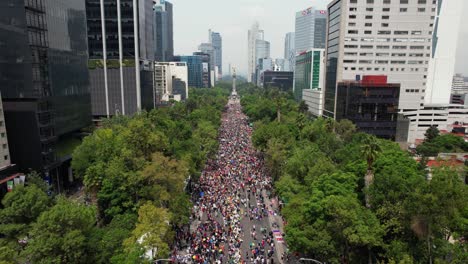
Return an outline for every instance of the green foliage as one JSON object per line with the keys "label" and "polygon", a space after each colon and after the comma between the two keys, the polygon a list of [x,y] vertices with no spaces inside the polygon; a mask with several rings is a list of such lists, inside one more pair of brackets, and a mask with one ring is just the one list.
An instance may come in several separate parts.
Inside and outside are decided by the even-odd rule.
{"label": "green foliage", "polygon": [[95,211],[93,207],[89,207],[67,200],[64,198],[59,198],[56,205],[49,210],[41,214],[30,232],[30,238],[26,247],[22,254],[35,263],[87,263],[87,239],[95,224]]}
{"label": "green foliage", "polygon": [[461,137],[450,134],[442,135],[434,135],[435,136],[431,136],[419,146],[418,146],[416,150],[418,154],[427,157],[432,157],[436,156],[440,153],[462,153],[468,151],[468,143]]}
{"label": "green foliage", "polygon": [[[370,258],[376,263],[428,263],[430,258],[435,263],[466,263],[468,249],[465,242],[468,231],[468,201],[467,188],[457,172],[446,168],[435,171],[431,182],[426,179],[426,173],[412,157],[393,142],[356,132],[356,127],[348,120],[337,121],[321,118],[310,120],[300,113],[303,107],[288,100],[288,95],[282,94],[281,122],[275,122],[275,112],[278,98],[267,91],[247,86],[239,89],[244,110],[255,123],[252,141],[255,147],[264,152],[266,166],[274,180],[275,192],[285,204],[281,210],[286,222],[286,239],[291,250],[304,256],[330,263],[362,263]],[[418,151],[425,148],[434,153],[460,151],[467,149],[463,139],[449,135],[438,135],[432,130],[429,141],[418,147]],[[364,188],[366,179],[368,188]]]}

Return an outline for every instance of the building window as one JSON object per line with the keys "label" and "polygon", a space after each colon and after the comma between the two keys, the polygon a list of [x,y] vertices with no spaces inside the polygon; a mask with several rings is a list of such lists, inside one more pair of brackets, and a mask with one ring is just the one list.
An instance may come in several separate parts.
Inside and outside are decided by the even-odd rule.
{"label": "building window", "polygon": [[378,35],[390,35],[391,33],[391,31],[378,31]]}
{"label": "building window", "polygon": [[384,27],[389,27],[389,24],[387,23],[382,23],[381,26]]}
{"label": "building window", "polygon": [[384,20],[388,20],[389,18],[389,17],[387,14],[386,16],[382,16],[383,21]]}
{"label": "building window", "polygon": [[390,12],[390,8],[383,8],[382,11],[385,12]]}
{"label": "building window", "polygon": [[7,148],[7,144],[3,144],[2,146],[4,150],[5,149]]}
{"label": "building window", "polygon": [[371,19],[374,17],[372,15],[369,15],[365,16],[365,19]]}
{"label": "building window", "polygon": [[374,2],[374,0],[367,0],[368,5],[369,4],[373,4]]}
{"label": "building window", "polygon": [[4,160],[8,160],[8,155],[5,155],[4,158]]}
{"label": "building window", "polygon": [[407,12],[407,8],[400,8],[400,12]]}
{"label": "building window", "polygon": [[0,134],[1,138],[5,138],[5,133],[3,132]]}
{"label": "building window", "polygon": [[348,30],[348,34],[358,34],[358,30]]}
{"label": "building window", "polygon": [[394,31],[394,34],[397,35],[408,35],[409,32],[407,31]]}
{"label": "building window", "polygon": [[366,8],[366,11],[371,12],[373,11],[373,8]]}
{"label": "building window", "polygon": [[372,31],[364,31],[364,34],[372,34]]}
{"label": "building window", "polygon": [[418,0],[418,4],[426,4],[427,2],[427,0]]}
{"label": "building window", "polygon": [[365,23],[365,27],[372,27],[372,23]]}
{"label": "building window", "polygon": [[356,19],[356,15],[349,15],[349,19]]}
{"label": "building window", "polygon": [[386,4],[391,4],[391,0],[383,0],[383,3]]}
{"label": "building window", "polygon": [[424,8],[418,8],[418,12],[424,12],[427,10]]}
{"label": "building window", "polygon": [[349,11],[353,12],[351,11],[357,11],[357,8],[355,7],[350,7],[352,8],[349,8]]}
{"label": "building window", "polygon": [[356,26],[356,23],[348,23],[349,26]]}
{"label": "building window", "polygon": [[408,0],[400,0],[400,4],[408,4]]}

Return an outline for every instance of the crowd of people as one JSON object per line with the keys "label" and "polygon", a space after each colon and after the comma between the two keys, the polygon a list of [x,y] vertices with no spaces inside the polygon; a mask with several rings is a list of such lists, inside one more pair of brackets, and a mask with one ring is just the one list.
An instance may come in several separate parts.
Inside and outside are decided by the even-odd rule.
{"label": "crowd of people", "polygon": [[224,113],[219,133],[219,150],[214,159],[208,161],[194,192],[196,197],[192,212],[192,231],[180,234],[178,239],[185,241],[185,249],[179,248],[175,251],[175,260],[180,263],[236,263],[269,264],[279,263],[276,257],[275,237],[269,227],[268,216],[273,214],[265,190],[271,190],[271,180],[264,171],[263,160],[253,147],[251,141],[252,129],[249,125],[247,117],[242,113],[240,102],[235,98],[231,98]]}

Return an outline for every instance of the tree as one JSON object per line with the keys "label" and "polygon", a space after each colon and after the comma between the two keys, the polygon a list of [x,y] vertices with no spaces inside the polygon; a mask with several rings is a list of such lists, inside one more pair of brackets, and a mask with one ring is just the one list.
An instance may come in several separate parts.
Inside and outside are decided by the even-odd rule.
{"label": "tree", "polygon": [[26,247],[22,255],[29,259],[34,263],[87,263],[88,250],[86,241],[96,222],[95,215],[95,208],[82,205],[63,198],[59,198],[56,205],[49,210],[41,214],[30,233],[30,238]]}
{"label": "tree", "polygon": [[425,133],[425,141],[427,142],[431,142],[440,135],[440,132],[436,126],[430,126]]}
{"label": "tree", "polygon": [[151,251],[153,259],[157,257],[162,257],[164,258],[168,256],[170,252],[168,239],[170,230],[170,223],[171,215],[167,209],[156,207],[150,201],[141,206],[138,212],[138,223],[132,233],[132,237],[125,241],[126,246],[128,249],[132,249],[136,243],[137,243],[144,247],[146,251]]}
{"label": "tree", "polygon": [[[374,178],[373,168],[373,164],[376,159],[381,151],[381,148],[376,139],[374,136],[367,136],[364,141],[363,143],[362,150],[362,154],[367,163],[367,172],[365,178],[365,187],[367,191],[369,187],[373,182]],[[366,195],[366,206],[370,208],[370,199],[368,195]]]}
{"label": "tree", "polygon": [[308,112],[309,108],[307,104],[304,100],[301,100],[298,106],[298,112],[304,114],[306,114]]}
{"label": "tree", "polygon": [[30,186],[16,187],[13,191],[6,194],[2,201],[3,209],[0,210],[0,234],[9,240],[16,241],[25,237],[31,228],[31,225],[41,213],[47,210],[52,204],[52,200],[45,192],[32,183]]}
{"label": "tree", "polygon": [[344,119],[337,122],[335,124],[335,131],[336,133],[343,141],[348,142],[350,141],[356,132],[357,130],[357,128],[350,120]]}

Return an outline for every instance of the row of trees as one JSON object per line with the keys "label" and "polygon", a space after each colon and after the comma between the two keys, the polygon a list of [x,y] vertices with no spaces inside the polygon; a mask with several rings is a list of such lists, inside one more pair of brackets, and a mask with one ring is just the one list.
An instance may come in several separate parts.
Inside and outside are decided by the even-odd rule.
{"label": "row of trees", "polygon": [[241,102],[246,113],[254,124],[253,144],[264,152],[266,164],[275,181],[276,192],[285,204],[282,211],[286,224],[286,240],[290,249],[306,257],[310,257],[329,263],[468,263],[468,247],[465,242],[468,234],[468,190],[460,175],[449,167],[435,170],[431,181],[427,181],[425,168],[419,165],[408,153],[401,150],[397,144],[358,132],[353,124],[346,120],[337,122],[330,119],[311,119],[307,113],[307,105],[293,102],[291,95],[244,86],[239,88],[242,98]]}
{"label": "row of trees", "polygon": [[207,158],[215,153],[217,146],[217,130],[220,124],[221,114],[227,102],[228,89],[192,89],[189,98],[185,103],[175,103],[169,107],[141,113],[131,117],[120,116],[107,120],[74,151],[72,165],[76,177],[82,180],[89,200],[86,204],[62,197],[48,197],[45,191],[46,187],[38,177],[30,177],[27,186],[16,189],[4,197],[0,214],[0,263],[144,263],[143,255],[149,249],[153,249],[153,257],[168,257],[174,238],[174,231],[189,223],[191,203],[185,188],[189,177],[194,181],[198,178]]}

